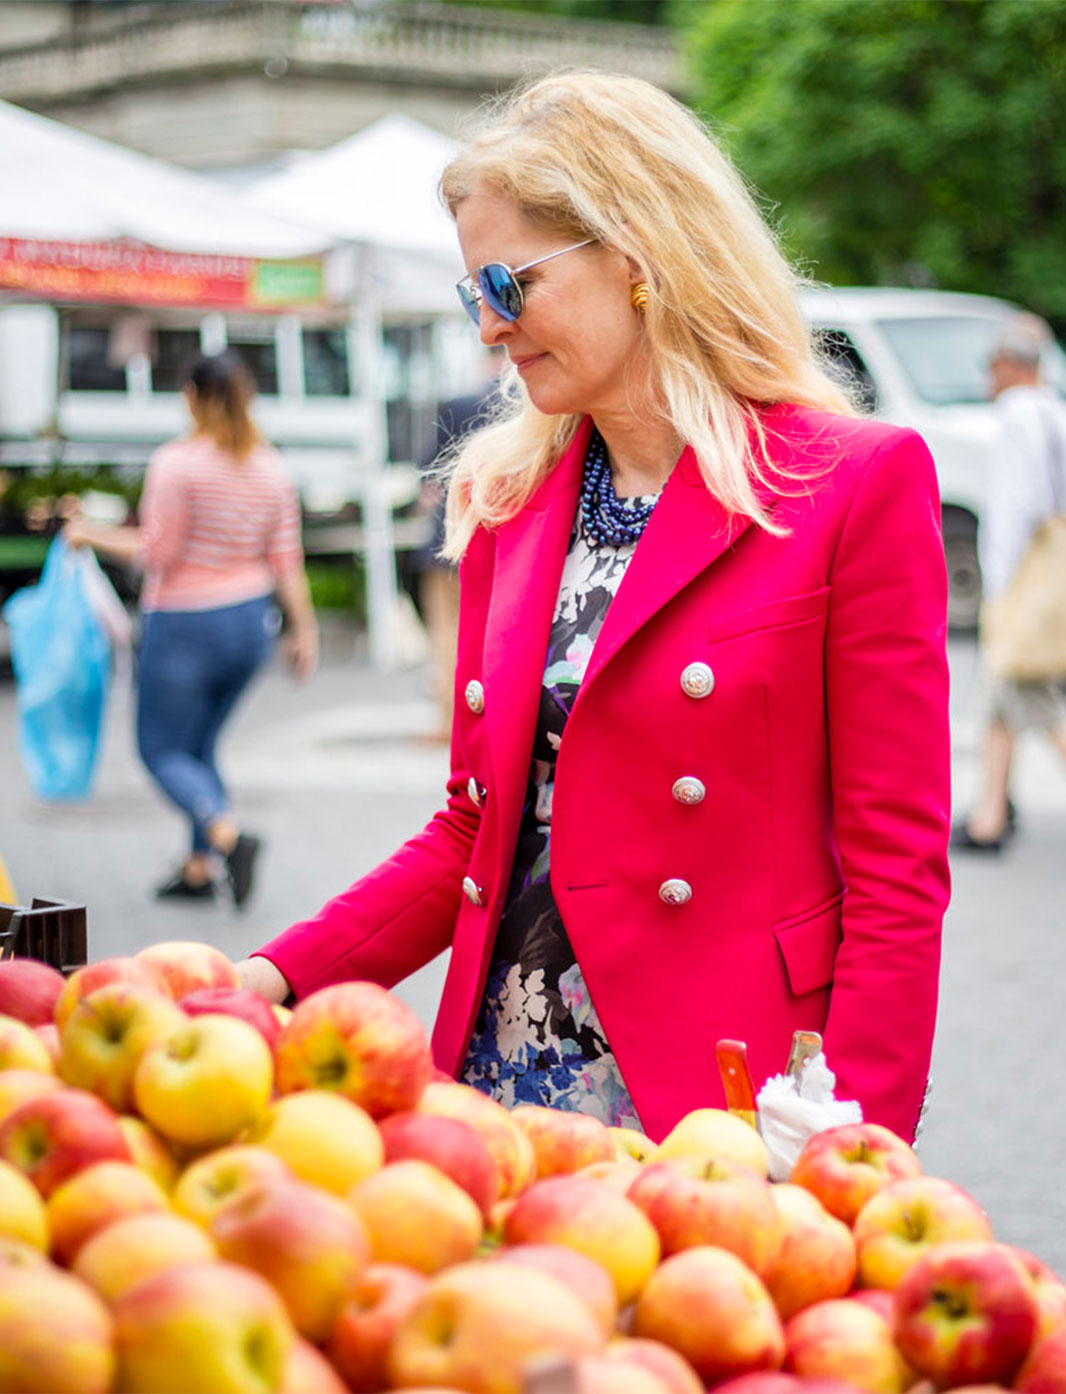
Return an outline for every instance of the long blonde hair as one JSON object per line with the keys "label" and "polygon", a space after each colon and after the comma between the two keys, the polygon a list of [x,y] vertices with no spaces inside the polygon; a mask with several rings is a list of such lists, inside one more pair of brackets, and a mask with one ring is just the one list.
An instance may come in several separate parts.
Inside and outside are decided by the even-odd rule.
{"label": "long blonde hair", "polygon": [[[829,377],[814,350],[795,295],[803,280],[790,268],[740,176],[697,117],[660,89],[638,78],[582,70],[542,78],[496,102],[441,177],[441,196],[454,217],[463,200],[480,189],[511,198],[530,221],[576,241],[589,236],[631,258],[652,290],[643,322],[664,416],[695,453],[708,488],[731,510],[779,533],[755,494],[757,483],[773,487],[758,407],[784,401],[848,414],[854,410],[845,392]],[[445,556],[460,558],[477,526],[496,526],[516,514],[549,472],[575,434],[580,415],[546,416],[533,406],[515,372],[507,372],[497,419],[457,448],[452,463]]]}

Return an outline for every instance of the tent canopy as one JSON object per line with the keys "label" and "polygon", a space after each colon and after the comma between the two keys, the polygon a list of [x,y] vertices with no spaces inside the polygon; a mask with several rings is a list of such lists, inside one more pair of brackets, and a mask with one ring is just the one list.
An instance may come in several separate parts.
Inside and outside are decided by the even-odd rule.
{"label": "tent canopy", "polygon": [[128,240],[171,252],[270,259],[297,258],[321,252],[335,239],[301,223],[268,214],[210,180],[0,101],[0,237],[80,243],[98,243]]}
{"label": "tent canopy", "polygon": [[404,114],[388,114],[358,133],[318,153],[303,156],[286,169],[251,186],[250,197],[259,206],[279,216],[298,209],[300,220],[342,238],[457,259],[454,225],[436,197],[440,175],[457,148],[456,142]]}
{"label": "tent canopy", "polygon": [[372,276],[381,307],[388,312],[456,310],[454,283],[463,273],[454,226],[436,195],[440,176],[458,143],[404,114],[391,114],[321,152],[304,155],[286,169],[250,185],[246,194],[253,205],[279,217],[291,213],[328,235],[374,249],[361,277]]}

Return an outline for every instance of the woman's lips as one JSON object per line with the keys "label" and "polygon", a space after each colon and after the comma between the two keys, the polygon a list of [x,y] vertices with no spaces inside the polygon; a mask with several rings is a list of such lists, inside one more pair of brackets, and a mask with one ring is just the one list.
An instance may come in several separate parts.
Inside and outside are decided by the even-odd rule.
{"label": "woman's lips", "polygon": [[544,354],[537,354],[512,359],[513,366],[520,374],[544,357]]}

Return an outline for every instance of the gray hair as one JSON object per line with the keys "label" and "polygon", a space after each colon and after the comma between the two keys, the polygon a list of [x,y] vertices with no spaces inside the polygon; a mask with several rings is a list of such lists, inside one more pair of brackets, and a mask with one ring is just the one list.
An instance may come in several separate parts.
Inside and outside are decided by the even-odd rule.
{"label": "gray hair", "polygon": [[1035,367],[1040,364],[1043,352],[1050,340],[1050,331],[1042,320],[1032,314],[1020,314],[1008,321],[1000,330],[993,343],[990,356],[990,360],[1007,359],[1028,367]]}

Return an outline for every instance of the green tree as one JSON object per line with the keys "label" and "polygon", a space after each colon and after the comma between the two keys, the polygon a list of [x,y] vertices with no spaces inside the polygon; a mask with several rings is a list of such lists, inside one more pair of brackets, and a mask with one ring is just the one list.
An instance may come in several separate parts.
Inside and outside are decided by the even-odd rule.
{"label": "green tree", "polygon": [[1066,320],[1066,0],[717,0],[681,8],[697,103],[721,135],[744,175],[777,207],[786,245],[820,279],[839,284],[920,284],[1006,295],[1063,324]]}

